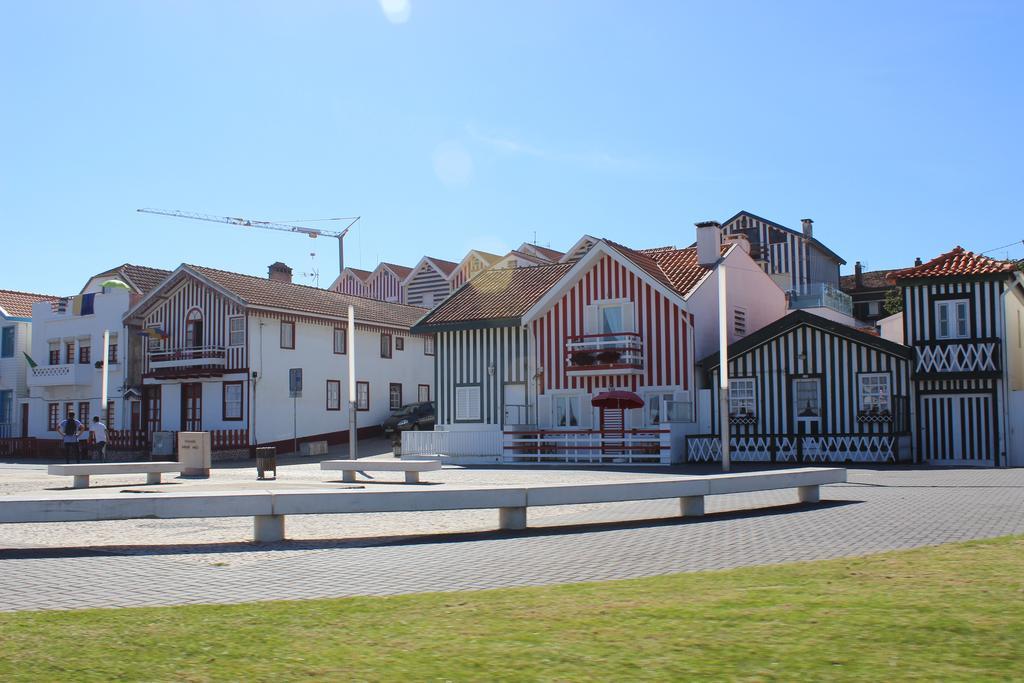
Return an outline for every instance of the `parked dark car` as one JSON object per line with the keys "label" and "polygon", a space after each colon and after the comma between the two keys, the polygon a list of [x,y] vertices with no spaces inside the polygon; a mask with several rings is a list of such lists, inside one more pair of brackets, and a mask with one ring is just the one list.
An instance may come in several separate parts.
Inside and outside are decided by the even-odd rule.
{"label": "parked dark car", "polygon": [[409,430],[434,430],[436,418],[434,402],[419,402],[406,405],[396,411],[383,422],[382,427],[385,435],[393,439],[397,439],[401,432]]}

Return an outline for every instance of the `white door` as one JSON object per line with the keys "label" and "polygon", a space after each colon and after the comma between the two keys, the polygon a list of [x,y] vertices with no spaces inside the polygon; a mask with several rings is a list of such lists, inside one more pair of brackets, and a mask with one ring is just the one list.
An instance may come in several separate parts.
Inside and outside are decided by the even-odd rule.
{"label": "white door", "polygon": [[508,383],[504,385],[503,403],[504,409],[504,414],[503,425],[524,425],[529,423],[528,411],[526,401],[526,385],[523,383]]}
{"label": "white door", "polygon": [[812,379],[794,379],[792,383],[792,392],[793,400],[792,413],[795,421],[796,433],[801,434],[819,434],[821,430],[821,417],[822,413],[821,394],[821,379],[814,378]]}
{"label": "white door", "polygon": [[993,465],[997,446],[996,419],[992,397],[988,394],[951,394],[947,395],[926,395],[922,397],[922,408],[918,421],[919,429],[920,457],[924,462],[939,463],[956,462],[962,464]]}

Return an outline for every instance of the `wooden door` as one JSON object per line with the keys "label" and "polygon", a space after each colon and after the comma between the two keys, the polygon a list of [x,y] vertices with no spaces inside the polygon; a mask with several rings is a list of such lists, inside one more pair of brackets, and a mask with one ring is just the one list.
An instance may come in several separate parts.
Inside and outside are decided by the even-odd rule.
{"label": "wooden door", "polygon": [[143,387],[143,397],[142,410],[144,421],[143,427],[149,437],[156,431],[161,431],[162,427],[162,389],[161,385],[149,385]]}
{"label": "wooden door", "polygon": [[796,434],[820,434],[822,430],[822,405],[821,382],[820,378],[798,378],[792,380],[792,413]]}
{"label": "wooden door", "polygon": [[181,431],[192,432],[202,431],[202,383],[186,383],[181,385]]}
{"label": "wooden door", "polygon": [[29,410],[29,404],[27,403],[21,405],[21,438],[28,438]]}

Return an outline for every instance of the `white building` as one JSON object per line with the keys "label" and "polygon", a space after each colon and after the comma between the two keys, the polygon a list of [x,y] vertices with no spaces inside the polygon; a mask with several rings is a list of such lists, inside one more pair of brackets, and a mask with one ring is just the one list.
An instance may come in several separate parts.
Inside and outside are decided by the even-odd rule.
{"label": "white building", "polygon": [[[295,442],[322,441],[338,443],[348,441],[348,374],[347,307],[354,306],[357,400],[360,435],[374,433],[391,411],[406,403],[433,399],[433,339],[410,334],[410,327],[427,312],[424,308],[382,301],[291,283],[288,267],[274,263],[267,279],[187,264],[181,266],[125,316],[128,327],[141,332],[150,330],[151,340],[142,364],[144,430],[149,433],[157,431],[211,431],[223,446],[272,445],[289,452]],[[301,372],[301,396],[290,395],[290,377],[294,369]]]}
{"label": "white building", "polygon": [[28,436],[28,391],[26,374],[29,364],[25,356],[31,349],[31,324],[32,306],[38,302],[48,305],[58,297],[7,290],[0,290],[0,440]]}
{"label": "white building", "polygon": [[[140,341],[129,337],[121,319],[132,305],[169,275],[170,271],[127,264],[93,276],[78,295],[34,304],[32,308],[32,339],[30,355],[38,366],[27,370],[29,435],[41,439],[57,439],[54,430],[68,412],[73,412],[84,422],[99,414],[110,430],[127,428],[133,417],[132,397],[136,395],[131,389],[139,382],[137,362],[132,368],[132,346],[138,347]],[[107,406],[101,406],[103,365],[105,360],[108,372]],[[102,286],[111,279],[123,282],[128,288]],[[104,332],[109,333],[108,354],[103,358]],[[134,415],[138,422],[138,404],[135,400]]]}

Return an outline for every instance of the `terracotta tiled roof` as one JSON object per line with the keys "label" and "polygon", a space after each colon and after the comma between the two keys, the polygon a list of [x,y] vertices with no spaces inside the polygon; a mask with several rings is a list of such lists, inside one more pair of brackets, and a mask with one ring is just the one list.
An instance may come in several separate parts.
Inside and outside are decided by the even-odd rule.
{"label": "terracotta tiled roof", "polygon": [[6,317],[30,318],[32,314],[32,305],[37,302],[56,301],[61,297],[10,290],[0,290],[0,313]]}
{"label": "terracotta tiled roof", "polygon": [[520,317],[548,291],[574,265],[568,263],[484,271],[430,313],[420,324],[429,326],[460,322],[514,318]]}
{"label": "terracotta tiled roof", "polygon": [[534,245],[529,245],[543,256],[551,261],[558,261],[565,253],[553,249],[533,244]]}
{"label": "terracotta tiled roof", "polygon": [[345,268],[361,280],[365,282],[366,278],[372,273],[370,271],[349,267]]}
{"label": "terracotta tiled roof", "polygon": [[426,257],[442,271],[444,275],[448,276],[457,269],[459,264],[457,263],[434,257]]}
{"label": "terracotta tiled roof", "polygon": [[428,310],[417,306],[385,302],[303,285],[219,270],[207,267],[190,265],[189,268],[240,298],[249,306],[280,309],[313,315],[321,315],[339,318],[346,317],[349,304],[354,305],[356,318],[359,322],[406,327],[410,327]]}
{"label": "terracotta tiled roof", "polygon": [[[673,247],[663,247],[640,250],[633,250],[608,240],[603,240],[658,280],[684,297],[689,295],[691,291],[712,270],[697,263],[697,247],[681,249]],[[724,243],[720,251],[723,255],[733,246]]]}
{"label": "terracotta tiled roof", "polygon": [[167,270],[131,264],[123,264],[109,270],[96,274],[93,278],[105,276],[125,280],[127,284],[134,286],[138,293],[145,294],[158,286],[172,272]]}
{"label": "terracotta tiled roof", "polygon": [[396,264],[386,262],[382,262],[381,265],[385,266],[394,272],[399,278],[403,280],[412,272],[412,268]]}
{"label": "terracotta tiled roof", "polygon": [[951,251],[946,253],[919,266],[895,271],[889,273],[888,280],[892,282],[910,279],[925,278],[944,278],[962,276],[987,275],[1012,272],[1016,268],[1012,262],[992,259],[966,250],[962,246],[957,246]]}

